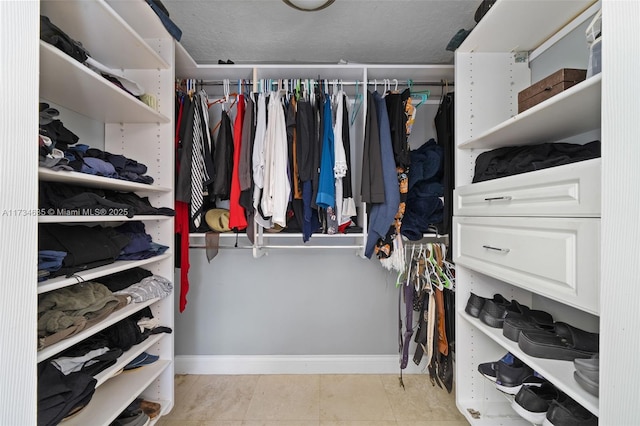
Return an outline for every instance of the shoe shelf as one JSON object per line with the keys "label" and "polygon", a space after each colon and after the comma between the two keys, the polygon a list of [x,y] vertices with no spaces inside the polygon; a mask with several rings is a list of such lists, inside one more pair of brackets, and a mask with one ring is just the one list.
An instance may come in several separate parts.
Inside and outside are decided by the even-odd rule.
{"label": "shoe shelf", "polygon": [[72,171],[55,171],[46,168],[40,167],[38,171],[40,181],[56,182],[106,190],[111,190],[123,192],[130,192],[145,193],[149,192],[157,193],[170,192],[171,188],[145,184],[123,180],[110,178]]}
{"label": "shoe shelf", "polygon": [[45,100],[61,105],[80,114],[104,123],[169,123],[170,119],[118,87],[87,67],[46,42],[40,41],[40,96]]}
{"label": "shoe shelf", "polygon": [[37,362],[39,363],[50,358],[68,348],[97,333],[102,330],[135,313],[146,307],[151,305],[161,299],[155,298],[141,303],[131,303],[109,315],[106,319],[63,340],[57,343],[39,350],[37,354]]}
{"label": "shoe shelf", "polygon": [[[503,401],[497,402],[483,402],[483,406],[479,410],[477,402],[469,403],[462,402],[458,404],[458,409],[465,417],[468,422],[474,426],[531,426],[532,424],[517,414],[511,407],[511,403],[507,398]],[[476,417],[471,413],[477,413]]]}
{"label": "shoe shelf", "polygon": [[73,276],[69,277],[62,276],[54,278],[38,283],[38,294],[42,294],[50,291],[80,283],[86,281],[90,281],[97,278],[137,267],[141,267],[170,258],[173,255],[165,253],[148,259],[137,260],[117,261],[111,264],[75,273]]}
{"label": "shoe shelf", "polygon": [[489,149],[512,146],[530,145],[557,140],[601,128],[601,87],[602,75],[598,74],[554,96],[484,132],[478,136],[470,139],[459,144],[459,148],[468,149],[476,148]]}
{"label": "shoe shelf", "polygon": [[[144,215],[134,216],[131,218],[121,215],[94,215],[90,216],[74,215],[48,215],[44,216],[38,216],[38,223],[66,223],[109,222],[145,221],[158,220],[168,220],[173,218],[172,216],[156,215]],[[102,209],[106,211],[109,209]]]}
{"label": "shoe shelf", "polygon": [[93,377],[97,380],[96,387],[97,388],[114,377],[125,372],[117,373],[122,369],[139,355],[158,342],[164,337],[164,333],[152,335],[142,342],[133,346],[127,351],[122,354],[117,360],[116,364],[102,371]]}
{"label": "shoe shelf", "polygon": [[156,362],[137,369],[123,372],[107,381],[96,390],[89,404],[77,414],[65,421],[64,426],[108,425],[139,395],[157,378],[161,375],[164,370],[171,365],[171,361],[160,359]]}
{"label": "shoe shelf", "polygon": [[501,328],[492,328],[483,323],[478,319],[474,318],[463,312],[459,316],[485,335],[491,339],[518,358],[577,402],[592,413],[597,416],[599,415],[599,399],[585,391],[575,380],[573,376],[575,369],[571,361],[537,358],[529,356],[520,349],[517,342],[512,341],[503,336]]}

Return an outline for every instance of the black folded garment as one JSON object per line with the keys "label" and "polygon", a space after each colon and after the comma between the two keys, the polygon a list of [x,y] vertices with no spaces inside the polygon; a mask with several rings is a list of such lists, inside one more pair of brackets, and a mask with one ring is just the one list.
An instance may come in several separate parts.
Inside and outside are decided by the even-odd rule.
{"label": "black folded garment", "polygon": [[139,282],[145,278],[153,275],[151,272],[145,269],[137,267],[137,268],[130,269],[103,277],[97,278],[92,281],[98,282],[104,285],[113,292],[119,291]]}
{"label": "black folded garment", "polygon": [[72,373],[66,376],[51,364],[49,361],[38,364],[38,399],[37,418],[38,426],[50,426],[59,424],[67,415],[87,405],[94,394],[97,381],[90,375],[82,372]]}
{"label": "black folded garment", "polygon": [[39,197],[39,207],[48,213],[53,208],[52,214],[64,213],[83,215],[91,215],[100,214],[101,209],[104,210],[104,215],[123,215],[130,218],[136,215],[154,215],[175,216],[174,210],[166,207],[153,207],[147,197],[141,197],[134,193],[128,193],[84,187],[55,182],[40,182]]}
{"label": "black folded garment", "polygon": [[476,158],[475,172],[472,182],[474,183],[508,176],[547,168],[601,157],[600,141],[596,140],[583,145],[567,143],[546,143],[534,145],[500,148],[482,153]]}
{"label": "black folded garment", "polygon": [[63,267],[51,274],[53,276],[68,274],[98,266],[113,263],[130,240],[126,235],[119,233],[112,228],[98,226],[92,227],[81,225],[40,224],[38,236],[39,242],[39,250],[52,250],[68,252],[63,261]]}

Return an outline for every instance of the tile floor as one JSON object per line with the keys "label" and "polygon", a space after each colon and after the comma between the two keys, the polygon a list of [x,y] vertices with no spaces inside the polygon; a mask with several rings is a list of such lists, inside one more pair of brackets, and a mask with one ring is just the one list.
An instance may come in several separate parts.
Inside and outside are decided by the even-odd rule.
{"label": "tile floor", "polygon": [[426,375],[404,375],[405,390],[400,387],[397,375],[177,375],[175,379],[175,405],[171,413],[160,420],[157,426],[467,426],[468,423],[456,408],[454,395],[432,385]]}

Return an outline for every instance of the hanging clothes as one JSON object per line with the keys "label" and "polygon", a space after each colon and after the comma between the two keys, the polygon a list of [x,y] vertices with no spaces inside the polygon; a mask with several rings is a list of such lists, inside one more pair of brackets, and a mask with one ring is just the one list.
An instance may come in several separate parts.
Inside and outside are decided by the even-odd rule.
{"label": "hanging clothes", "polygon": [[394,159],[388,115],[385,101],[377,91],[372,94],[374,100],[379,126],[380,151],[382,159],[382,174],[384,187],[385,199],[384,203],[378,203],[371,206],[369,217],[369,230],[365,252],[365,256],[370,259],[373,254],[375,246],[378,240],[385,237],[390,227],[393,222],[400,203],[400,196]]}
{"label": "hanging clothes", "polygon": [[343,103],[344,93],[341,89],[337,94],[334,94],[335,112],[335,123],[333,128],[334,142],[334,164],[333,168],[335,183],[335,213],[338,227],[344,223],[342,216],[343,200],[343,178],[346,176],[348,168],[344,146],[343,135],[343,120],[345,112]]}
{"label": "hanging clothes", "polygon": [[[438,232],[442,234],[451,234],[451,228],[453,212],[453,191],[455,187],[454,158],[455,145],[454,138],[454,93],[451,92],[444,95],[438,108],[434,121],[436,128],[438,143],[442,148],[443,152],[443,157],[444,175],[443,180],[444,190],[443,194],[444,196],[443,217],[442,221],[438,226]],[[450,245],[448,252],[448,260],[452,260],[451,256],[452,250]],[[450,244],[453,244],[453,239],[450,239]]]}
{"label": "hanging clothes", "polygon": [[362,169],[361,192],[362,202],[372,204],[385,202],[385,189],[383,177],[382,157],[380,143],[380,136],[378,119],[378,115],[376,111],[376,104],[373,94],[369,93],[367,97],[367,112],[365,128]]}
{"label": "hanging clothes", "polygon": [[342,218],[342,223],[340,223],[340,232],[344,232],[347,226],[349,226],[351,222],[351,217],[358,215],[353,197],[352,185],[351,140],[351,126],[349,117],[350,113],[348,98],[345,94],[342,99],[343,107],[342,138],[347,166],[346,174],[342,180],[342,206],[341,210]]}
{"label": "hanging clothes", "polygon": [[402,221],[404,216],[408,189],[408,170],[410,163],[407,128],[406,104],[410,94],[408,89],[400,93],[387,93],[385,99],[389,118],[391,138],[394,154],[400,197],[400,203],[393,223],[384,239],[376,244],[376,253],[385,268],[400,270],[402,266],[401,254],[402,242],[400,235]]}
{"label": "hanging clothes", "polygon": [[309,100],[300,99],[297,103],[296,130],[296,154],[298,166],[298,172],[301,183],[302,201],[302,225],[303,241],[307,242],[313,233],[317,231],[319,227],[319,222],[317,212],[313,207],[312,203],[313,191],[313,180],[316,173],[314,169],[314,153],[316,141],[316,114]]}
{"label": "hanging clothes", "polygon": [[240,231],[246,229],[247,223],[244,209],[240,204],[240,195],[241,191],[239,174],[240,170],[240,162],[242,142],[242,133],[245,111],[244,95],[240,94],[237,99],[237,110],[234,124],[233,139],[233,159],[230,194],[229,221],[229,228],[233,230]]}
{"label": "hanging clothes", "polygon": [[253,144],[255,137],[255,104],[251,96],[245,97],[246,104],[243,123],[241,149],[239,165],[239,179],[241,195],[240,196],[240,204],[248,214],[252,214],[253,210],[252,197],[253,180],[252,165]]}
{"label": "hanging clothes", "polygon": [[[176,247],[175,266],[180,269],[180,280],[179,311],[183,312],[187,303],[187,294],[189,290],[189,281],[188,274],[190,266],[189,259],[189,205],[178,197],[185,197],[185,190],[176,184],[176,193],[174,227],[176,238]],[[181,145],[182,137],[186,130],[186,118],[189,114],[190,102],[188,97],[183,94],[177,94],[176,103],[177,107],[176,120],[175,151],[175,172],[176,180],[179,181],[182,171],[186,172],[186,167],[182,167],[182,158],[183,148]]]}
{"label": "hanging clothes", "polygon": [[322,148],[320,166],[320,173],[316,203],[318,207],[326,209],[330,207],[335,207],[335,195],[334,174],[335,154],[331,104],[330,98],[326,94],[323,108],[322,131]]}
{"label": "hanging clothes", "polygon": [[222,114],[220,127],[215,145],[214,158],[214,167],[216,172],[212,187],[211,186],[210,194],[223,200],[227,200],[230,198],[233,167],[233,161],[234,145],[231,121],[227,111],[222,110]]}
{"label": "hanging clothes", "polygon": [[268,229],[272,227],[271,217],[265,216],[261,206],[261,202],[264,189],[265,161],[265,143],[267,123],[267,112],[266,95],[260,92],[258,100],[256,126],[252,158],[252,166],[254,186],[253,201],[254,209],[255,213],[254,218],[255,222],[263,228]]}
{"label": "hanging clothes", "polygon": [[264,215],[269,216],[274,224],[286,228],[287,210],[291,189],[289,181],[287,166],[288,159],[286,127],[285,118],[280,95],[272,92],[269,102],[268,115],[269,119],[267,125],[264,146],[265,161],[264,174],[264,187],[260,204]]}

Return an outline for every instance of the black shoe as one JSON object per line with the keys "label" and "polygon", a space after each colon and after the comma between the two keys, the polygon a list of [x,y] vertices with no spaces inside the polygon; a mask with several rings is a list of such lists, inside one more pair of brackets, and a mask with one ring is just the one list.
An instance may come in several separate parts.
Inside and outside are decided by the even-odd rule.
{"label": "black shoe", "polygon": [[545,418],[544,424],[551,426],[596,426],[598,423],[598,418],[591,413],[572,399],[562,394],[559,399],[551,402]]}
{"label": "black shoe", "polygon": [[528,366],[520,361],[512,365],[498,364],[496,366],[496,388],[505,393],[512,395],[516,395],[523,386],[541,386],[546,380],[538,375]]}
{"label": "black shoe", "polygon": [[521,364],[521,361],[514,356],[510,353],[506,353],[500,360],[492,362],[482,363],[478,365],[478,371],[486,378],[494,382],[496,381],[496,365],[503,363],[507,365],[512,365],[516,362]]}
{"label": "black shoe", "polygon": [[502,328],[504,320],[508,311],[508,307],[512,304],[500,294],[495,294],[493,298],[485,301],[479,314],[479,319],[484,323],[493,328]]}
{"label": "black shoe", "polygon": [[523,352],[534,357],[543,358],[574,361],[577,358],[590,358],[599,352],[599,334],[587,332],[562,322],[556,322],[552,330],[548,332],[542,331],[522,331],[518,340],[518,345]]}
{"label": "black shoe", "polygon": [[486,300],[486,298],[477,295],[471,292],[465,308],[466,313],[475,318],[478,318],[480,312]]}
{"label": "black shoe", "polygon": [[515,412],[528,421],[537,425],[542,424],[544,421],[551,402],[559,398],[559,392],[550,382],[544,382],[540,387],[532,386],[523,386],[517,394],[511,405]]}

